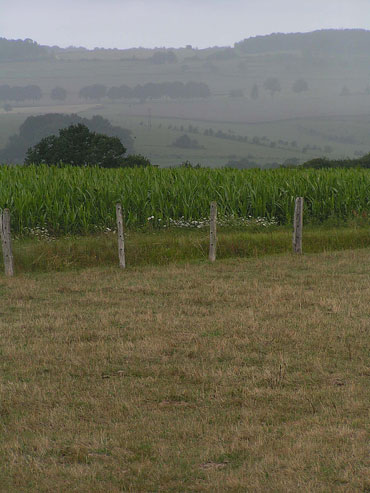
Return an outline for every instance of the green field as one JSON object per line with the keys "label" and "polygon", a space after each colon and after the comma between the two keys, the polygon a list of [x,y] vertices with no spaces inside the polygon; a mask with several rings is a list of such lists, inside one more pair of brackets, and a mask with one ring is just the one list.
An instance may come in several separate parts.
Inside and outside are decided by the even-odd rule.
{"label": "green field", "polygon": [[[199,163],[204,166],[217,167],[223,166],[231,160],[248,158],[262,168],[276,162],[281,164],[290,159],[295,159],[301,163],[316,157],[342,158],[366,154],[370,148],[370,117],[332,117],[291,119],[273,122],[249,123],[207,121],[170,117],[152,117],[152,126],[148,128],[148,107],[154,108],[155,104],[149,104],[142,108],[142,116],[123,115],[126,110],[118,105],[106,105],[80,114],[88,117],[99,114],[116,124],[131,130],[135,139],[135,148],[141,153],[150,158],[153,164],[164,166],[175,166],[185,161],[189,161],[195,164]],[[187,132],[189,125],[198,129],[199,134],[188,134],[192,138],[198,139],[201,149],[183,149],[172,146],[175,139]],[[204,131],[210,128],[215,132],[221,131],[232,136],[248,136],[246,143],[204,135]],[[259,144],[252,143],[255,136],[261,140]],[[346,142],[346,138],[351,139],[352,143]],[[325,151],[327,147],[331,147],[330,152]],[[273,148],[271,142],[275,143]]]}
{"label": "green field", "polygon": [[170,226],[172,221],[185,221],[185,227],[192,221],[204,221],[208,217],[210,201],[216,200],[218,204],[220,220],[263,217],[279,224],[291,224],[295,198],[302,195],[305,199],[305,220],[309,223],[321,223],[327,221],[346,221],[359,216],[367,217],[370,207],[370,171],[365,169],[332,169],[328,170],[290,169],[265,170],[199,169],[168,169],[148,168],[112,169],[64,167],[32,166],[28,167],[0,167],[0,208],[8,207],[11,211],[13,232],[26,233],[35,228],[46,228],[52,235],[89,233],[115,228],[115,202],[122,202],[125,220],[127,228],[154,227]]}
{"label": "green field", "polygon": [[[0,114],[0,147],[4,147],[9,137],[17,132],[19,127],[28,116],[52,112],[67,113],[76,113],[89,118],[97,114],[106,118],[114,124],[131,130],[134,138],[135,151],[148,157],[153,164],[163,167],[176,166],[186,161],[211,167],[222,167],[231,160],[247,158],[261,167],[268,166],[273,163],[281,164],[290,159],[294,159],[301,163],[316,157],[341,158],[352,157],[368,153],[370,146],[370,118],[363,116],[308,118],[291,119],[277,122],[245,123],[205,121],[171,117],[152,117],[152,125],[148,129],[148,108],[154,104],[142,105],[141,116],[132,116],[128,110],[128,105],[114,105],[106,103],[99,105],[83,105],[79,104],[66,106],[59,105],[19,109],[19,113]],[[173,147],[173,141],[187,132],[189,125],[198,128],[199,134],[188,135],[198,140],[201,149],[184,149]],[[247,143],[203,135],[204,131],[210,128],[215,132],[220,131],[228,134],[249,138]],[[258,145],[252,142],[255,136],[262,141]],[[352,137],[353,143],[339,142]],[[324,151],[327,146],[331,147],[331,152]],[[275,141],[275,146],[271,148],[270,143]],[[290,145],[278,143],[282,140]],[[269,139],[265,144],[263,137]]]}
{"label": "green field", "polygon": [[[248,158],[262,167],[294,159],[300,163],[315,157],[325,156],[339,158],[367,153],[370,148],[370,97],[366,89],[369,84],[368,58],[361,56],[346,57],[340,55],[323,59],[308,60],[299,52],[250,55],[236,52],[236,57],[229,60],[210,59],[213,50],[177,50],[178,63],[157,66],[146,60],[152,52],[145,50],[135,50],[124,52],[62,52],[56,59],[31,62],[0,62],[2,84],[14,85],[38,84],[45,95],[40,101],[14,104],[14,109],[7,113],[0,109],[0,148],[4,146],[8,137],[14,133],[25,118],[31,114],[54,112],[75,112],[88,118],[97,113],[125,128],[131,129],[135,138],[135,151],[149,157],[155,165],[174,166],[186,160],[206,166],[218,167],[224,165],[230,160]],[[166,98],[141,102],[133,100],[112,102],[107,98],[88,102],[78,97],[79,89],[93,82],[111,87],[125,84],[131,87],[150,82],[193,81],[209,84],[212,96],[205,100],[173,100]],[[201,149],[182,149],[171,146],[181,132],[186,133],[189,125],[198,127],[199,135],[191,136],[198,140]],[[209,128],[227,134],[248,137],[247,144],[203,135],[204,130]],[[278,77],[282,90],[272,97],[262,86],[268,77]],[[50,91],[58,84],[68,91],[67,101],[59,104],[49,98]],[[309,90],[298,95],[292,91],[292,83],[299,78],[306,79]],[[251,99],[251,89],[255,83],[259,88],[258,100]],[[241,90],[244,97],[230,97],[232,90]],[[340,96],[343,86],[348,88],[348,95]],[[255,138],[268,140],[258,144],[251,142]],[[136,60],[129,59],[135,54]]]}

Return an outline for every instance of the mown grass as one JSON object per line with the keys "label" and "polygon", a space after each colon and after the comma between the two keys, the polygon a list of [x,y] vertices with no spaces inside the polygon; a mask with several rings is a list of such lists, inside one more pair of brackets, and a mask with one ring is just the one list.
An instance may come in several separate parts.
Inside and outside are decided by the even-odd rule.
{"label": "mown grass", "polygon": [[228,259],[212,265],[204,263],[132,268],[122,272],[117,268],[96,268],[73,272],[25,274],[11,279],[0,278],[0,372],[0,490],[8,492],[178,492],[366,492],[370,489],[368,452],[369,346],[370,249],[298,256],[284,255],[251,259]]}
{"label": "mown grass", "polygon": [[[97,235],[64,237],[51,239],[19,238],[13,241],[14,260],[16,273],[56,271],[88,267],[117,265],[118,259],[116,233],[106,233]],[[175,229],[138,232],[130,231],[126,233],[125,244],[127,266],[132,267],[147,265],[164,265],[172,263],[197,262],[206,261],[208,257],[209,241],[208,229],[194,230]],[[218,234],[217,259],[252,257],[286,253],[292,251],[292,233],[289,228],[273,227],[266,231],[256,228],[255,232],[238,229],[220,228]],[[363,225],[362,227],[343,227],[339,228],[329,227],[305,227],[303,245],[304,253],[310,253],[370,247],[370,236],[369,229]],[[0,269],[3,269],[2,258],[0,258]]]}

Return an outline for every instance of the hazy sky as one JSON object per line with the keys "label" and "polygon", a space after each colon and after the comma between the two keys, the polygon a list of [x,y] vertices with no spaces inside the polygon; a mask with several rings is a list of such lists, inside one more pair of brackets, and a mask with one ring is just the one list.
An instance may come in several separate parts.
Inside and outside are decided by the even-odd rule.
{"label": "hazy sky", "polygon": [[363,28],[370,29],[370,0],[0,0],[0,36],[10,39],[31,38],[42,44],[65,46],[108,47],[127,48],[137,46],[153,47],[158,46],[177,47],[189,44],[200,47],[219,45],[231,45],[236,41],[252,36],[274,32],[302,32],[325,28]]}

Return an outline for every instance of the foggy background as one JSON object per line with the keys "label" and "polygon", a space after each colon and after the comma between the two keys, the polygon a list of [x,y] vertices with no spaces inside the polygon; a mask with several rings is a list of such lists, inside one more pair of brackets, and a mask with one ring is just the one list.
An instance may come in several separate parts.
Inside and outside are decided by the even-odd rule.
{"label": "foggy background", "polygon": [[237,41],[246,37],[267,34],[274,32],[304,32],[325,28],[370,28],[370,4],[369,0],[224,0],[62,0],[0,0],[0,36],[10,39],[31,38],[41,44],[56,45],[64,47],[72,45],[88,47],[127,48],[136,46],[153,47],[163,46],[170,47],[179,47],[188,44],[201,48],[217,45],[232,45]]}
{"label": "foggy background", "polygon": [[0,163],[22,163],[28,149],[42,139],[73,123],[85,123],[93,131],[119,137],[130,153],[142,154],[154,164],[161,166],[176,166],[189,161],[203,166],[270,167],[286,164],[300,164],[318,157],[345,159],[366,155],[370,149],[370,0],[101,0],[0,0]]}

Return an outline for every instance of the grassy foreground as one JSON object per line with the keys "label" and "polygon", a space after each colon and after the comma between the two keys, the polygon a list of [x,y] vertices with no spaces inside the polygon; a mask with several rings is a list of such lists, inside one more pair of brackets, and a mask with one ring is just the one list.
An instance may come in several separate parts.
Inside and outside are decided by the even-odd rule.
{"label": "grassy foreground", "polygon": [[[112,233],[76,237],[17,239],[13,245],[16,273],[58,271],[106,265],[116,266],[118,262],[117,245],[117,235]],[[205,261],[208,257],[209,241],[208,228],[189,230],[176,229],[147,232],[127,232],[125,243],[127,266],[132,267],[147,265],[164,265],[175,262]],[[246,228],[244,230],[219,228],[217,255],[218,259],[242,257],[253,257],[292,252],[292,233],[287,227],[264,230],[260,228],[254,231]],[[364,225],[360,227],[345,227],[339,228],[321,227],[305,227],[303,246],[305,253],[314,253],[337,250],[370,247],[370,239],[369,228]],[[3,270],[2,258],[0,254],[0,269]]]}
{"label": "grassy foreground", "polygon": [[368,341],[370,285],[370,249],[300,256],[284,255],[245,260],[238,259],[195,265],[147,266],[120,271],[114,267],[73,272],[24,274],[10,280],[0,276],[0,345],[1,357],[0,416],[0,490],[8,492],[225,492],[370,491],[368,445],[369,362]]}

